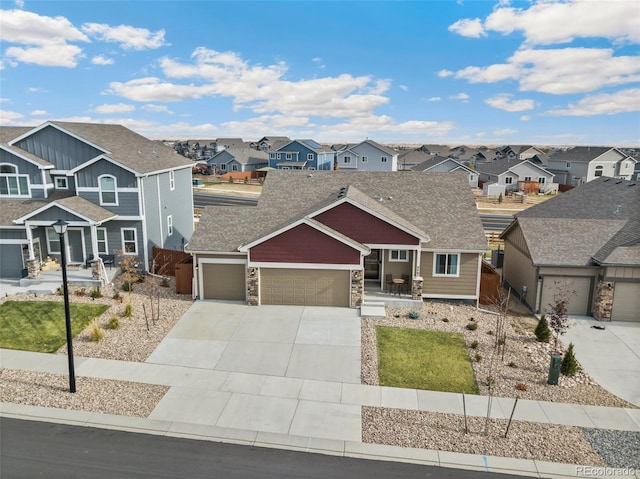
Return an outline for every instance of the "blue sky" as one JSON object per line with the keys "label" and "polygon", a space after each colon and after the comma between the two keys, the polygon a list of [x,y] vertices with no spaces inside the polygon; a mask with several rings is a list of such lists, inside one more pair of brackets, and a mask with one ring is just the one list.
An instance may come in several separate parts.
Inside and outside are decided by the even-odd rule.
{"label": "blue sky", "polygon": [[19,1],[0,1],[0,125],[36,125],[48,120],[120,123],[150,138],[198,138],[241,137],[250,140],[273,134],[324,142],[360,141],[366,138],[388,143],[506,144],[640,146],[640,3],[636,0],[593,0],[510,2],[481,0],[316,2],[298,1]]}

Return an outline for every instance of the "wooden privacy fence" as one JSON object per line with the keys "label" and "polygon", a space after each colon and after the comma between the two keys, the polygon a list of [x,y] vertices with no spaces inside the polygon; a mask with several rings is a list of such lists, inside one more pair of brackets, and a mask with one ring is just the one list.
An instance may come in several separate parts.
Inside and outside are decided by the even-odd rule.
{"label": "wooden privacy fence", "polygon": [[500,274],[492,267],[483,261],[482,265],[479,303],[484,305],[489,304],[493,304],[499,300],[499,293],[501,281]]}
{"label": "wooden privacy fence", "polygon": [[153,260],[151,269],[152,273],[167,276],[175,276],[175,268],[176,264],[191,257],[191,255],[182,251],[161,248],[154,246],[152,249],[152,254]]}

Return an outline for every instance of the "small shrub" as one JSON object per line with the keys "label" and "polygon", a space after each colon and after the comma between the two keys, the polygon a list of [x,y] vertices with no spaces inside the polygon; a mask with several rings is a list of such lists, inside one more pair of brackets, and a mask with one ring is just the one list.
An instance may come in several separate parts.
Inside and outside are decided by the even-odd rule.
{"label": "small shrub", "polygon": [[124,317],[131,317],[132,315],[132,307],[130,303],[125,306],[125,308],[123,314]]}
{"label": "small shrub", "polygon": [[494,334],[493,330],[488,330],[487,333],[488,335],[492,335]]}
{"label": "small shrub", "polygon": [[164,276],[163,278],[162,276],[161,285],[163,287],[169,287],[170,283],[170,281],[168,277]]}
{"label": "small shrub", "polygon": [[75,295],[80,296],[85,296],[86,294],[86,288],[83,287],[78,290],[76,290]]}
{"label": "small shrub", "polygon": [[475,361],[479,363],[480,361],[481,363],[482,357],[479,353],[478,353],[476,353],[475,356]]}
{"label": "small shrub", "polygon": [[90,292],[90,296],[94,299],[95,299],[103,297],[100,287],[94,287]]}
{"label": "small shrub", "polygon": [[419,319],[420,317],[420,316],[419,312],[415,311],[411,311],[409,314],[409,318],[415,320]]}
{"label": "small shrub", "polygon": [[562,374],[566,376],[574,376],[578,369],[578,363],[575,357],[573,350],[574,346],[571,342],[568,348],[563,357],[560,368]]}
{"label": "small shrub", "polygon": [[471,330],[469,331],[474,331],[476,330],[478,326],[477,323],[473,322],[471,322],[466,325],[466,329]]}
{"label": "small shrub", "polygon": [[489,375],[489,376],[486,377],[485,380],[488,387],[492,387],[495,383],[495,379],[494,377]]}
{"label": "small shrub", "polygon": [[126,281],[122,283],[122,290],[127,292],[131,290],[132,288],[132,283],[127,281]]}
{"label": "small shrub", "polygon": [[511,362],[507,365],[512,368],[517,368],[517,367],[516,363],[512,361],[513,362]]}
{"label": "small shrub", "polygon": [[498,344],[500,345],[504,345],[506,341],[506,335],[504,335],[498,340]]}
{"label": "small shrub", "polygon": [[120,293],[116,291],[113,295],[112,298],[114,300],[119,301],[121,302],[123,298],[121,294]]}
{"label": "small shrub", "polygon": [[120,320],[118,316],[116,315],[112,315],[107,323],[106,327],[109,329],[114,330],[119,328],[120,326]]}
{"label": "small shrub", "polygon": [[58,296],[62,296],[64,293],[63,287],[61,286],[56,289],[56,293]]}
{"label": "small shrub", "polygon": [[477,348],[479,343],[477,342],[479,341],[475,340],[471,343],[471,346],[469,346],[473,349],[476,349]]}
{"label": "small shrub", "polygon": [[545,316],[543,313],[534,331],[534,333],[538,342],[549,342],[551,338],[552,334]]}
{"label": "small shrub", "polygon": [[234,182],[233,177],[231,176],[229,176],[228,181],[229,184],[233,184]]}
{"label": "small shrub", "polygon": [[527,385],[524,383],[517,383],[516,388],[519,391],[527,391]]}
{"label": "small shrub", "polygon": [[104,338],[104,333],[99,324],[99,323],[96,317],[89,325],[89,337],[91,341],[98,342]]}
{"label": "small shrub", "polygon": [[443,320],[442,321],[446,323],[450,322],[449,321],[449,319],[445,317],[441,319]]}

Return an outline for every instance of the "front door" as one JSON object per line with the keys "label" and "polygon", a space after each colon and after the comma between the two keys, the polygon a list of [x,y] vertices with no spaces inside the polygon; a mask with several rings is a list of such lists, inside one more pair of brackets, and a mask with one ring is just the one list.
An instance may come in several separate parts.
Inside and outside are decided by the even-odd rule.
{"label": "front door", "polygon": [[375,280],[380,279],[380,249],[372,249],[370,254],[364,258],[364,274],[365,280]]}
{"label": "front door", "polygon": [[69,254],[68,263],[84,263],[83,239],[82,234],[82,229],[73,229],[69,228],[67,231],[68,248]]}

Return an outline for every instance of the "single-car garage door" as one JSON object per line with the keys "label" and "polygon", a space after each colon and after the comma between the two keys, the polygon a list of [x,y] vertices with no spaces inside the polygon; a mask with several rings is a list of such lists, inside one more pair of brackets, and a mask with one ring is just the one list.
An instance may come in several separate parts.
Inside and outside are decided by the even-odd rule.
{"label": "single-car garage door", "polygon": [[245,272],[246,268],[244,264],[234,264],[202,263],[203,285],[202,299],[241,300],[246,300],[246,287]]}
{"label": "single-car garage door", "polygon": [[615,282],[614,299],[611,319],[615,321],[640,321],[640,283],[625,283]]}
{"label": "single-car garage door", "polygon": [[8,244],[2,244],[2,253],[0,259],[0,277],[7,278],[22,278],[22,271],[25,266],[23,264],[23,258],[22,245]]}
{"label": "single-car garage door", "polygon": [[583,315],[588,314],[590,292],[592,277],[565,277],[545,276],[543,280],[543,286],[540,307],[542,312],[548,312],[555,301],[554,296],[558,293],[565,293],[568,301],[568,314]]}
{"label": "single-car garage door", "polygon": [[284,269],[260,268],[260,280],[261,304],[304,305],[333,306],[348,307],[350,296],[350,272],[345,270]]}

